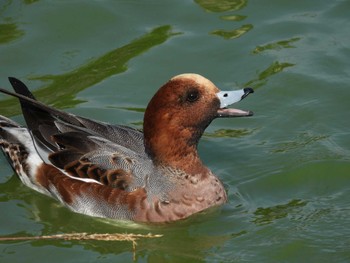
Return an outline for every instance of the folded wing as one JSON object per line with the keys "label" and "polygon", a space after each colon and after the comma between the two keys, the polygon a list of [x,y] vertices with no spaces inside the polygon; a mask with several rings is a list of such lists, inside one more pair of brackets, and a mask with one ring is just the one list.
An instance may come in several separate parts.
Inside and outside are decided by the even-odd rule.
{"label": "folded wing", "polygon": [[10,81],[16,93],[14,93],[1,89],[1,91],[10,95],[17,97],[20,101],[24,117],[33,139],[38,153],[44,161],[50,163],[74,177],[81,178],[92,179],[104,185],[129,191],[131,191],[145,184],[146,178],[153,168],[153,165],[145,153],[144,149],[142,132],[132,128],[120,125],[112,125],[101,122],[91,120],[58,110],[37,101],[33,95],[23,83],[17,79],[10,77]]}

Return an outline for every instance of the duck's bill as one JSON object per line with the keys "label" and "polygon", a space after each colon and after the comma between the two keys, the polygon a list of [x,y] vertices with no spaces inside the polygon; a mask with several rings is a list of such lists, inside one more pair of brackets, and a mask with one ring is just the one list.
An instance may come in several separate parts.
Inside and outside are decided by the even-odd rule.
{"label": "duck's bill", "polygon": [[217,95],[220,101],[220,107],[218,111],[217,112],[217,117],[243,117],[252,116],[254,112],[250,111],[246,111],[238,109],[230,108],[226,107],[240,101],[249,95],[249,94],[254,92],[255,91],[251,88],[244,88],[244,89],[232,91],[221,91],[217,93]]}
{"label": "duck's bill", "polygon": [[223,117],[221,118],[228,117],[246,117],[254,115],[252,111],[246,111],[238,109],[230,108],[222,108],[224,109],[219,109],[217,112],[217,117]]}

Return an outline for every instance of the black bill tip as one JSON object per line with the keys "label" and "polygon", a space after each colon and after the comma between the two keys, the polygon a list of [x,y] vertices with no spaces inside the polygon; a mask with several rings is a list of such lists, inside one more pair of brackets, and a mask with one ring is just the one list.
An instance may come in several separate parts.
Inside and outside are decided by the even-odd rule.
{"label": "black bill tip", "polygon": [[241,99],[243,99],[249,95],[249,94],[254,93],[254,92],[253,88],[248,87],[243,89],[244,93],[245,94],[243,94]]}

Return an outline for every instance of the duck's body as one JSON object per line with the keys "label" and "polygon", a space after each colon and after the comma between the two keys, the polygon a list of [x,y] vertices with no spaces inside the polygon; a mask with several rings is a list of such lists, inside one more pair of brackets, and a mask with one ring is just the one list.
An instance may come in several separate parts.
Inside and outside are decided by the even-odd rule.
{"label": "duck's body", "polygon": [[222,93],[207,79],[195,74],[185,74],[173,78],[161,88],[151,100],[145,112],[144,125],[144,133],[129,127],[109,124],[91,120],[60,111],[36,101],[24,84],[15,78],[9,79],[17,94],[2,90],[1,91],[19,98],[28,128],[22,127],[6,117],[0,116],[0,145],[23,183],[33,189],[57,199],[75,212],[93,216],[143,222],[167,222],[182,219],[213,206],[226,202],[227,198],[223,185],[215,175],[200,161],[197,151],[197,143],[204,130],[215,117],[251,116],[251,112],[229,109],[225,109],[226,105],[238,101],[253,90],[238,91]]}

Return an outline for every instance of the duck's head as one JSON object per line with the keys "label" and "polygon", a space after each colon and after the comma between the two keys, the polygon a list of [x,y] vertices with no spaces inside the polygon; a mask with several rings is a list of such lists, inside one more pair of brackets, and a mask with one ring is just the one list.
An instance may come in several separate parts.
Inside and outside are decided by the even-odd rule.
{"label": "duck's head", "polygon": [[209,80],[198,74],[182,74],[172,78],[158,90],[149,103],[146,110],[144,118],[144,127],[145,147],[146,151],[154,161],[174,166],[181,160],[188,158],[198,158],[196,149],[199,140],[205,129],[211,122],[214,118],[251,116],[254,114],[250,111],[245,111],[226,107],[243,99],[249,94],[253,92],[253,89],[248,88],[232,91],[221,91]]}

